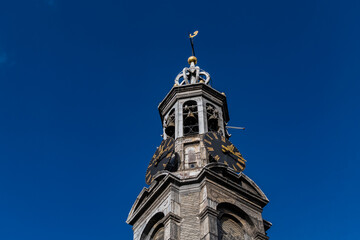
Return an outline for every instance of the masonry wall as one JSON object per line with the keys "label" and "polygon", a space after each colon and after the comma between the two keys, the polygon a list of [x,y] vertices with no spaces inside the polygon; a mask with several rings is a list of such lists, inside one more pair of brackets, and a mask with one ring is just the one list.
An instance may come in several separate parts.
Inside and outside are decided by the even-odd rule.
{"label": "masonry wall", "polygon": [[181,208],[180,212],[182,220],[180,227],[181,228],[180,235],[180,239],[187,240],[200,239],[200,221],[198,216],[199,214],[199,208],[200,190],[198,186],[190,188],[186,188],[180,191],[180,202]]}

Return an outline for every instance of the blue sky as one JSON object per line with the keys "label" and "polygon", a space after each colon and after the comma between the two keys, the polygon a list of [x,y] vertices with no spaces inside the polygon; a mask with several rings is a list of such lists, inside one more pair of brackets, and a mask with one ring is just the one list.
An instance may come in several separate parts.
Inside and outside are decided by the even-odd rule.
{"label": "blue sky", "polygon": [[321,1],[315,0],[287,1],[118,1],[12,0],[0,2],[0,238],[8,240],[29,239],[43,240],[70,239],[132,239],[132,229],[125,222],[129,211],[138,194],[145,185],[145,171],[152,155],[161,141],[161,124],[157,109],[158,104],[172,87],[174,78],[186,64],[191,51],[186,35],[188,31],[200,30],[195,42],[199,66],[212,74],[212,87],[227,94],[231,121],[229,125],[246,127],[245,131],[233,130],[231,139],[248,161],[245,173],[259,185],[271,201],[262,214],[274,225],[269,231],[270,239],[356,239],[358,235],[359,190],[360,128],[360,82],[360,1]]}

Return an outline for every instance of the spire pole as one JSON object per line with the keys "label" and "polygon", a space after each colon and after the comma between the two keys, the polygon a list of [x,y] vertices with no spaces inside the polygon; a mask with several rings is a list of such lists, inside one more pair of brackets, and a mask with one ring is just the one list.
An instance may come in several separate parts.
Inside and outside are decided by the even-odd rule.
{"label": "spire pole", "polygon": [[189,37],[192,50],[192,56],[196,57],[195,56],[195,53],[193,39],[198,33],[198,31],[196,31],[192,34],[189,33]]}

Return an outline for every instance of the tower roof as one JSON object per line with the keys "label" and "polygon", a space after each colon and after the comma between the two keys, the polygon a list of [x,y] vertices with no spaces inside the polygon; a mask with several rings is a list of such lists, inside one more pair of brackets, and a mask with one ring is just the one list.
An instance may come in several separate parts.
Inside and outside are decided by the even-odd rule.
{"label": "tower roof", "polygon": [[162,122],[164,116],[171,108],[176,101],[180,99],[198,96],[202,96],[208,99],[212,99],[212,101],[216,101],[218,105],[223,107],[224,115],[224,119],[227,123],[230,119],[228,109],[227,102],[225,94],[218,91],[206,84],[202,83],[195,83],[193,84],[186,84],[178,86],[174,86],[166,96],[161,102],[158,107],[160,115]]}

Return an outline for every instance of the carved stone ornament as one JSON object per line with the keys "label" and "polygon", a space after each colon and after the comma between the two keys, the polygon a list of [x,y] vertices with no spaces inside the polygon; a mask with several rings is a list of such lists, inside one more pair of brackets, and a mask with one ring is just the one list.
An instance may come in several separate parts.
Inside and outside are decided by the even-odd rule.
{"label": "carved stone ornament", "polygon": [[[190,67],[186,67],[179,73],[175,79],[175,85],[185,85],[199,83],[203,83],[208,84],[210,80],[210,76],[209,73],[206,72],[201,69],[197,66],[196,67],[194,62],[191,62],[191,63]],[[179,81],[182,79],[182,80],[180,83]]]}

